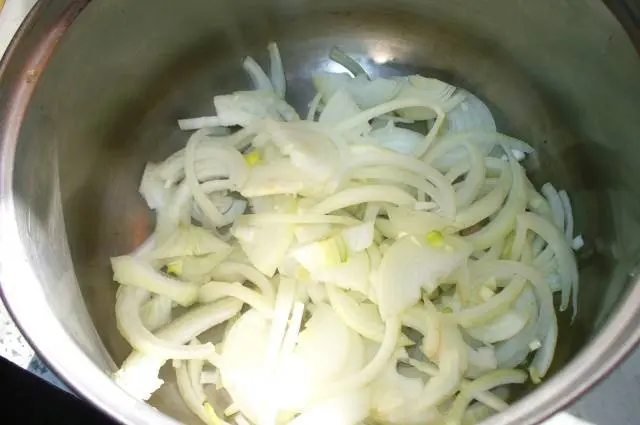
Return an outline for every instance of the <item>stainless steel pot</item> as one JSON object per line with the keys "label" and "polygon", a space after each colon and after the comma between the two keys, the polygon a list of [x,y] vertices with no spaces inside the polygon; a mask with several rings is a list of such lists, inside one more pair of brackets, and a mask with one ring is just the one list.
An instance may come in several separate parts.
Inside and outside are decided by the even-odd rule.
{"label": "stainless steel pot", "polygon": [[[536,182],[551,180],[572,193],[577,227],[588,243],[580,254],[581,276],[580,314],[571,327],[564,315],[553,376],[538,388],[528,388],[510,409],[488,421],[492,424],[534,424],[573,400],[605,374],[640,340],[640,287],[636,275],[640,252],[640,166],[640,60],[623,29],[601,1],[589,0],[579,2],[491,0],[349,0],[269,0],[109,0],[52,0],[39,2],[18,33],[0,68],[1,211],[2,265],[0,285],[5,302],[25,335],[48,364],[79,394],[125,424],[175,424],[169,416],[195,424],[170,382],[151,402],[167,415],[132,399],[112,383],[108,376],[129,351],[114,325],[114,284],[110,281],[109,256],[131,251],[152,228],[152,219],[136,191],[143,164],[176,150],[187,138],[175,127],[177,117],[208,112],[212,95],[248,85],[239,69],[240,58],[249,53],[259,57],[269,39],[278,39],[285,59],[293,104],[302,105],[309,100],[309,71],[328,66],[325,57],[334,43],[354,54],[386,64],[367,64],[382,75],[410,71],[434,75],[467,88],[486,100],[496,113],[500,130],[528,140],[540,151],[540,161],[531,165]],[[620,8],[621,2],[610,2],[631,25],[631,9]]]}

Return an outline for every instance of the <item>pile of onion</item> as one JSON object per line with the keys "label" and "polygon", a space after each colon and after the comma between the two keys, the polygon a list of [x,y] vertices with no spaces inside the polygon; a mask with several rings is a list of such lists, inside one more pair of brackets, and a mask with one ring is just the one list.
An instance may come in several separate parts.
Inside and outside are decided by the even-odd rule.
{"label": "pile of onion", "polygon": [[193,131],[185,147],[158,164],[146,164],[139,191],[156,215],[156,231],[134,252],[111,260],[118,288],[116,307],[118,328],[134,350],[113,378],[133,396],[146,401],[163,383],[158,370],[172,359],[178,388],[187,406],[207,424],[236,423],[240,425],[471,424],[507,407],[508,385],[541,380],[550,368],[558,333],[553,294],[559,292],[559,310],[576,309],[578,274],[573,250],[582,247],[582,237],[575,237],[569,196],[546,183],[538,194],[519,162],[535,152],[528,144],[497,132],[491,112],[477,96],[438,80],[417,75],[371,79],[357,61],[335,48],[330,55],[352,73],[317,73],[312,79],[317,92],[304,119],[285,101],[286,81],[278,46],[271,43],[269,76],[252,57],[242,63],[256,89],[214,97],[216,115],[179,120],[182,130]]}

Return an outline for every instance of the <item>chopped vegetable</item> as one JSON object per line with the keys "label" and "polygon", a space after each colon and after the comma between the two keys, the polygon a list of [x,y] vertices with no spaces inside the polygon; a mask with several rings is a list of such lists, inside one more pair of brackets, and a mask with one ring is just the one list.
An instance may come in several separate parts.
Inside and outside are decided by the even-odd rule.
{"label": "chopped vegetable", "polygon": [[[160,163],[146,164],[138,191],[157,216],[155,232],[135,252],[111,258],[113,277],[120,285],[115,297],[118,329],[133,350],[113,379],[132,396],[147,401],[164,383],[159,370],[172,359],[178,390],[187,407],[207,425],[227,425],[214,406],[232,423],[247,425],[472,424],[506,407],[507,385],[542,382],[550,367],[559,333],[552,293],[561,292],[560,311],[571,305],[577,314],[578,272],[574,252],[586,243],[576,231],[569,195],[548,183],[537,192],[519,161],[534,151],[528,144],[497,132],[495,120],[486,104],[470,92],[433,78],[418,75],[372,79],[358,62],[336,47],[330,56],[353,75],[322,72],[312,75],[316,92],[304,121],[285,100],[287,82],[279,46],[270,42],[268,73],[250,56],[242,63],[255,89],[214,96],[215,115],[179,120],[179,128],[194,131],[184,147]],[[216,393],[231,399],[220,405],[202,385],[215,385]],[[527,373],[519,369],[528,357]]]}

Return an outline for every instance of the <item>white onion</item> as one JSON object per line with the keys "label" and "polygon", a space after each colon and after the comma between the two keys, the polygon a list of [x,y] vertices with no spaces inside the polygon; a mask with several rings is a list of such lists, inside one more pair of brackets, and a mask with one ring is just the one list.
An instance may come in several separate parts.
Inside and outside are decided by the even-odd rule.
{"label": "white onion", "polygon": [[[231,398],[224,412],[237,425],[412,424],[425,423],[470,424],[506,407],[506,384],[523,384],[528,374],[516,369],[532,354],[528,377],[536,384],[549,372],[559,334],[552,292],[561,291],[561,311],[572,301],[576,316],[578,273],[574,254],[585,242],[576,230],[569,194],[548,184],[536,191],[519,162],[534,151],[526,142],[498,133],[490,110],[473,94],[436,79],[419,76],[370,78],[360,64],[337,48],[330,55],[355,75],[320,72],[312,76],[316,92],[304,121],[285,100],[286,78],[278,45],[269,43],[269,75],[250,56],[242,63],[255,89],[214,96],[215,115],[179,120],[180,129],[196,129],[185,146],[160,163],[148,163],[138,190],[151,210],[156,210],[156,230],[133,254],[111,258],[115,281],[121,284],[116,294],[117,328],[134,349],[113,379],[134,397],[146,400],[165,382],[158,377],[164,364],[172,359],[179,393],[188,408],[206,424],[228,424],[218,417],[202,385],[213,384]],[[206,361],[216,368],[202,372]]]}

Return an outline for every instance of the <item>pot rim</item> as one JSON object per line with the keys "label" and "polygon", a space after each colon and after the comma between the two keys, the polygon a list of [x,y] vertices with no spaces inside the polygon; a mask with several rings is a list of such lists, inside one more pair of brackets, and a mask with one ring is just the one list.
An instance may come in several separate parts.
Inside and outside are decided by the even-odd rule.
{"label": "pot rim", "polygon": [[[7,84],[7,96],[0,95],[0,116],[5,117],[0,123],[0,227],[2,234],[0,241],[0,294],[9,312],[22,333],[37,353],[65,383],[79,395],[118,421],[128,424],[180,424],[149,405],[139,402],[117,386],[109,375],[111,371],[103,371],[89,358],[57,319],[49,306],[38,277],[30,264],[26,249],[18,232],[15,209],[21,207],[15,203],[13,188],[14,157],[22,120],[37,82],[28,71],[32,69],[42,69],[55,50],[58,42],[75,19],[91,0],[64,0],[64,7],[60,8],[63,0],[40,0],[28,14],[7,50],[0,64],[0,84]],[[631,287],[621,305],[602,329],[577,356],[539,388],[524,397],[509,408],[485,421],[485,425],[529,425],[538,423],[572,402],[612,371],[640,341],[640,281],[635,275]],[[55,2],[62,12],[52,19],[43,35],[35,34],[34,27],[43,11]],[[18,53],[27,38],[36,39],[29,51]],[[9,63],[21,71],[10,73]],[[46,321],[39,320],[40,316],[47,317]],[[13,63],[22,59],[22,63]]]}

